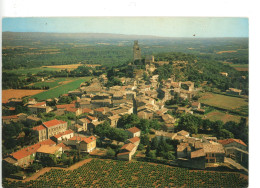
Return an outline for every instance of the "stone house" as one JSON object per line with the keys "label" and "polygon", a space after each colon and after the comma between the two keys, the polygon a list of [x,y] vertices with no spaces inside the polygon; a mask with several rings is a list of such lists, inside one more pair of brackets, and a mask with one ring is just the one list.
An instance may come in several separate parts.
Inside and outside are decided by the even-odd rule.
{"label": "stone house", "polygon": [[89,152],[93,151],[96,147],[96,137],[92,136],[89,137],[75,136],[71,138],[70,138],[67,143],[67,145],[77,146],[75,147],[80,150],[82,152]]}
{"label": "stone house", "polygon": [[43,126],[46,127],[47,131],[47,138],[49,139],[50,137],[65,131],[67,130],[67,122],[61,120],[53,119],[55,120],[51,120],[43,123]]}
{"label": "stone house", "polygon": [[138,146],[134,145],[136,144],[129,143],[127,144],[126,144],[123,146],[121,148],[118,154],[117,153],[117,158],[123,160],[128,160],[128,161],[132,160],[132,156],[134,155],[136,151]]}
{"label": "stone house", "polygon": [[63,151],[61,146],[56,146],[58,145],[55,146],[43,145],[37,150],[36,154],[36,158],[40,159],[40,158],[44,157],[48,157],[52,155],[54,155],[56,157],[60,157],[63,152]]}
{"label": "stone house", "polygon": [[66,141],[74,136],[74,131],[73,131],[69,129],[70,130],[67,130],[63,132],[53,136],[54,137],[50,138],[58,144],[62,142]]}
{"label": "stone house", "polygon": [[133,127],[126,130],[127,134],[128,132],[129,138],[137,137],[140,137],[141,135],[141,130],[136,127]]}
{"label": "stone house", "polygon": [[53,146],[57,144],[53,141],[49,139],[41,142],[39,142],[31,146],[29,146],[25,148],[23,148],[11,154],[6,158],[4,160],[14,165],[22,167],[26,167],[32,164],[35,159],[36,153],[39,148],[44,145],[46,145]]}
{"label": "stone house", "polygon": [[121,116],[117,115],[113,115],[115,116],[111,116],[107,118],[107,119],[110,124],[110,126],[114,128],[117,127],[117,123]]}

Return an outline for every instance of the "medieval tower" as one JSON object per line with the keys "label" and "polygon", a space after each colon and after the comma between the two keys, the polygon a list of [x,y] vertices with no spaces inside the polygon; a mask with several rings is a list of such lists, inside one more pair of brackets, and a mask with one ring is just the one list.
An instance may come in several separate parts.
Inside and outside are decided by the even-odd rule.
{"label": "medieval tower", "polygon": [[138,44],[138,40],[135,40],[134,42],[133,51],[133,55],[134,59],[133,57],[134,62],[137,60],[141,60],[141,50]]}

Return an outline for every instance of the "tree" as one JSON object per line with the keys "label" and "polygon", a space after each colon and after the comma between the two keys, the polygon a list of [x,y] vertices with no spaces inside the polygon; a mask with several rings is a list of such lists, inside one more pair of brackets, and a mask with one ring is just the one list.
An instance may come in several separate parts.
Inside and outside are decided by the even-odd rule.
{"label": "tree", "polygon": [[141,145],[142,144],[146,146],[150,144],[149,137],[146,133],[145,135],[141,135],[141,139],[140,137],[141,141]]}
{"label": "tree", "polygon": [[152,140],[151,145],[151,149],[154,150],[158,148],[159,142],[157,138],[158,137],[154,137]]}
{"label": "tree", "polygon": [[110,148],[108,148],[106,155],[110,157],[115,157],[116,152],[112,149]]}

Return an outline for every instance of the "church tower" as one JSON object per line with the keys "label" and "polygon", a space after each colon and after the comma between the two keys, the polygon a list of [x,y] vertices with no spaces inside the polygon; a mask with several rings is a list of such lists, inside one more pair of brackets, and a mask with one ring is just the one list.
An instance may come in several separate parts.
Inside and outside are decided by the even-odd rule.
{"label": "church tower", "polygon": [[137,60],[141,60],[141,50],[138,44],[138,40],[136,40],[134,41],[133,52],[133,58],[134,62]]}

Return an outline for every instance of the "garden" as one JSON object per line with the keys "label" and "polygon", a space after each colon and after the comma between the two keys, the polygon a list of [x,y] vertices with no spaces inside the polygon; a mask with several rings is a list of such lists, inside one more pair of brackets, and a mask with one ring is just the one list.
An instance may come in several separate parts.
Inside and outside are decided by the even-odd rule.
{"label": "garden", "polygon": [[3,186],[6,187],[138,187],[136,186],[145,187],[247,187],[248,183],[247,179],[238,173],[228,172],[218,172],[197,170],[195,171],[184,168],[172,167],[164,165],[142,162],[131,162],[108,160],[93,159],[91,162],[85,164],[77,169],[70,171],[61,170],[57,169],[53,169],[39,177],[38,180],[25,182],[17,181],[11,182],[4,179]]}

